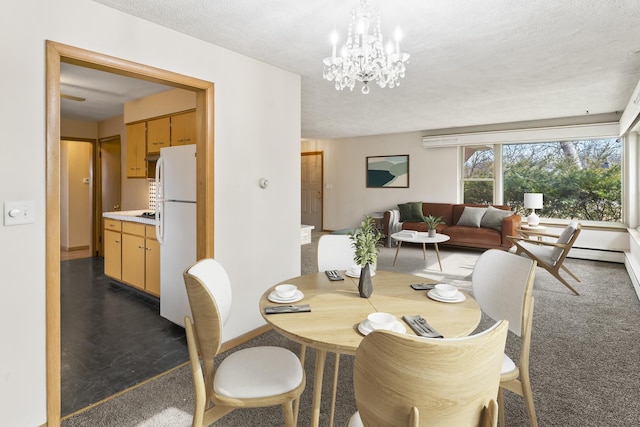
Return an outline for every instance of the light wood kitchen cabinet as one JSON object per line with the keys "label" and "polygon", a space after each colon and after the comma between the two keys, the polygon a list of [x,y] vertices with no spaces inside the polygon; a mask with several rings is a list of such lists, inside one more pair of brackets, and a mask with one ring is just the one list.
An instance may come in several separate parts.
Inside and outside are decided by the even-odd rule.
{"label": "light wood kitchen cabinet", "polygon": [[109,219],[105,219],[104,244],[104,273],[108,276],[121,281],[122,268],[121,259],[122,261],[121,252],[122,245],[121,240],[121,225],[120,221]]}
{"label": "light wood kitchen cabinet", "polygon": [[187,145],[196,143],[196,116],[195,111],[191,111],[191,112],[173,115],[171,117],[171,146]]}
{"label": "light wood kitchen cabinet", "polygon": [[[160,246],[155,237],[155,226],[126,221],[115,221],[121,224],[121,232],[116,232],[108,228],[107,221],[113,222],[113,220],[105,220],[105,235],[118,234],[121,245],[117,248],[113,245],[108,245],[109,240],[105,240],[105,271],[106,275],[154,295],[160,297]],[[120,263],[117,276],[113,273],[108,273],[106,266],[115,264]],[[111,251],[106,249],[113,246]]]}
{"label": "light wood kitchen cabinet", "polygon": [[146,122],[142,122],[129,125],[127,125],[127,146],[126,150],[127,154],[126,169],[128,178],[146,178],[146,163],[145,159],[146,155]]}
{"label": "light wood kitchen cabinet", "polygon": [[170,117],[164,117],[147,121],[147,153],[159,153],[161,148],[168,147],[170,146],[171,124]]}
{"label": "light wood kitchen cabinet", "polygon": [[145,256],[145,229],[143,224],[128,222],[124,222],[122,233],[122,281],[140,289],[145,289],[145,268],[144,264]]}

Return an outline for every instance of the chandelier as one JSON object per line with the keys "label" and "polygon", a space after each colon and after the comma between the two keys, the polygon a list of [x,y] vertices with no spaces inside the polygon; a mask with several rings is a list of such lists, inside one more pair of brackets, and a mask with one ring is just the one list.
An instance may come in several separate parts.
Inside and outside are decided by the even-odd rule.
{"label": "chandelier", "polygon": [[399,79],[405,76],[405,67],[410,55],[400,51],[401,32],[397,28],[395,34],[395,46],[390,41],[383,49],[383,39],[380,27],[380,19],[378,11],[369,8],[366,0],[361,0],[360,7],[353,10],[348,30],[347,38],[339,56],[336,55],[338,36],[337,32],[333,32],[331,37],[332,47],[332,55],[323,60],[324,65],[323,78],[329,81],[334,81],[336,90],[342,90],[346,88],[353,90],[356,80],[364,83],[361,90],[363,94],[368,94],[370,90],[368,83],[373,81],[383,88],[387,87],[391,88],[400,85]]}

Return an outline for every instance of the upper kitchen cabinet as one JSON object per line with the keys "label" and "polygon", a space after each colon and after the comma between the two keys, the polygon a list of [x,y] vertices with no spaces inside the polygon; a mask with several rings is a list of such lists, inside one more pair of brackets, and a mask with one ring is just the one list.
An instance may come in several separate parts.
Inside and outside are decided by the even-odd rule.
{"label": "upper kitchen cabinet", "polygon": [[127,125],[127,143],[126,147],[127,159],[127,178],[145,178],[147,174],[145,158],[146,156],[146,122],[134,123],[136,124]]}
{"label": "upper kitchen cabinet", "polygon": [[194,110],[186,113],[171,115],[171,146],[194,144],[196,143],[195,132],[196,134],[196,115]]}
{"label": "upper kitchen cabinet", "polygon": [[171,143],[171,121],[170,116],[146,121],[148,130],[147,137],[147,153],[159,153],[161,148],[169,147]]}

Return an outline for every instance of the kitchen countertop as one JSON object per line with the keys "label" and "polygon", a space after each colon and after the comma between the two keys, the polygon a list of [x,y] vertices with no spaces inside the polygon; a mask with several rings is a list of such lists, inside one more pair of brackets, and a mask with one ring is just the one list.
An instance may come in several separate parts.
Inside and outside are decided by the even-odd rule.
{"label": "kitchen countertop", "polygon": [[157,220],[150,218],[145,218],[137,216],[147,211],[148,213],[149,209],[145,209],[143,210],[120,211],[110,212],[103,212],[103,217],[123,221],[127,221],[141,223],[151,225],[155,225]]}

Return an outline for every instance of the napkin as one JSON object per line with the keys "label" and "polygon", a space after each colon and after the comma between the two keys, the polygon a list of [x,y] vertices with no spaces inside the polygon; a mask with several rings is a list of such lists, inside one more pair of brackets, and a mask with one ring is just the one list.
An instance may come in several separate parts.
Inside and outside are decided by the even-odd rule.
{"label": "napkin", "polygon": [[430,325],[426,321],[423,317],[419,315],[413,316],[402,316],[403,320],[407,323],[416,334],[422,337],[435,338],[443,338],[443,336]]}
{"label": "napkin", "polygon": [[309,304],[304,304],[302,305],[287,305],[269,306],[265,307],[265,314],[291,313],[307,312],[311,311]]}

